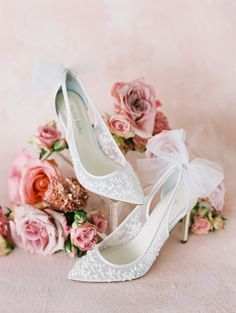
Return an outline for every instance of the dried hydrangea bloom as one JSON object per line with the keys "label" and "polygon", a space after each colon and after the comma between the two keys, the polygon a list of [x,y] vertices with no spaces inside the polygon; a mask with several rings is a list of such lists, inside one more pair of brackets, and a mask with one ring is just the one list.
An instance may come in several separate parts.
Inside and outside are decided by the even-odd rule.
{"label": "dried hydrangea bloom", "polygon": [[158,111],[156,115],[154,125],[153,136],[157,134],[158,134],[164,130],[170,130],[169,123],[167,118],[164,114],[163,112],[159,111]]}
{"label": "dried hydrangea bloom", "polygon": [[70,177],[65,179],[61,178],[62,179],[56,179],[58,178],[53,179],[45,195],[44,199],[48,206],[53,206],[59,210],[65,212],[71,212],[75,211],[82,210],[86,207],[88,198],[88,194],[86,190],[78,181],[78,180],[72,177]]}

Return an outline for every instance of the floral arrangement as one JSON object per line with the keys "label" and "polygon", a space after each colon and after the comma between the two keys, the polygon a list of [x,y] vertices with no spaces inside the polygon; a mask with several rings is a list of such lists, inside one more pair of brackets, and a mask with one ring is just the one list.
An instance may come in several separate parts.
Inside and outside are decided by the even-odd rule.
{"label": "floral arrangement", "polygon": [[[51,122],[39,128],[37,135],[30,141],[36,148],[38,153],[37,157],[33,157],[26,150],[22,150],[14,159],[11,166],[8,184],[9,188],[9,197],[12,204],[10,209],[0,207],[0,256],[10,253],[14,246],[18,246],[31,253],[50,254],[63,250],[71,257],[81,256],[93,247],[103,236],[107,229],[107,219],[100,211],[87,209],[88,194],[75,177],[68,177],[64,178],[58,165],[55,160],[51,158],[54,153],[61,155],[62,151],[68,148],[66,141],[56,126],[56,122]],[[165,130],[170,129],[168,120],[164,113],[160,111],[161,102],[156,97],[154,89],[145,83],[142,78],[131,82],[118,82],[113,85],[111,93],[114,100],[114,115],[105,114],[104,119],[115,140],[124,154],[130,151],[144,152],[149,138]],[[225,191],[222,184],[206,199],[199,199],[196,205],[191,212],[190,230],[196,234],[205,234],[209,232],[224,228],[226,219],[222,215]]]}
{"label": "floral arrangement", "polygon": [[114,100],[114,107],[115,115],[110,115],[105,112],[104,119],[108,126],[110,131],[121,150],[125,153],[129,151],[136,151],[143,152],[146,150],[146,146],[148,139],[164,130],[168,130],[170,129],[167,117],[157,108],[161,107],[161,102],[156,99],[155,91],[152,86],[146,84],[143,79],[138,79],[131,82],[118,82],[113,85],[111,92],[111,94]]}
{"label": "floral arrangement", "polygon": [[190,228],[193,234],[206,234],[210,231],[215,231],[220,229],[224,229],[225,225],[226,219],[221,213],[223,209],[224,204],[225,189],[223,183],[216,188],[208,198],[204,199],[199,199],[197,203],[191,212],[190,223]]}
{"label": "floral arrangement", "polygon": [[[113,85],[111,92],[114,102],[114,115],[105,114],[104,118],[110,131],[120,148],[125,154],[129,151],[135,151],[142,152],[146,151],[146,146],[149,138],[165,130],[169,130],[170,128],[168,120],[164,113],[159,110],[161,103],[156,97],[155,92],[152,86],[146,84],[142,78],[131,82],[118,82]],[[226,219],[221,213],[224,205],[225,190],[223,185],[219,185],[216,189],[207,199],[199,199],[196,205],[191,212],[190,228],[193,233],[198,234],[205,234],[209,232],[224,228]],[[147,157],[151,157],[148,151],[147,152]]]}
{"label": "floral arrangement", "polygon": [[38,157],[34,157],[25,150],[22,150],[14,159],[11,166],[8,184],[9,190],[9,197],[12,204],[10,209],[6,210],[0,209],[0,255],[5,255],[9,253],[15,245],[20,247],[31,253],[36,253],[48,255],[64,249],[70,257],[82,256],[87,250],[92,249],[100,239],[101,234],[105,232],[107,228],[107,219],[97,210],[87,212],[88,193],[80,184],[76,178],[72,177],[63,177],[59,167],[54,159],[48,159],[52,154],[60,152],[67,148],[66,142],[57,128],[55,122],[50,123],[38,129],[38,134],[33,137],[31,141],[37,149],[38,153]]}

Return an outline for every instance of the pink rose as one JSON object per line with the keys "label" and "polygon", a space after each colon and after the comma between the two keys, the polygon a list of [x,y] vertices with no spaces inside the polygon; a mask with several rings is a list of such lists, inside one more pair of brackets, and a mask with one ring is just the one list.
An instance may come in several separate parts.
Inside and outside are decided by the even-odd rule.
{"label": "pink rose", "polygon": [[8,235],[8,220],[6,216],[5,216],[1,207],[0,208],[0,235],[7,237]]}
{"label": "pink rose", "polygon": [[104,215],[99,212],[96,211],[90,215],[90,219],[91,223],[95,225],[97,229],[97,231],[101,233],[105,233],[105,232],[107,228],[107,220]]}
{"label": "pink rose", "polygon": [[75,245],[77,247],[82,251],[86,251],[91,249],[95,246],[96,242],[96,238],[95,237],[97,233],[97,230],[95,226],[91,224],[87,223],[80,225],[75,224],[77,223],[73,223],[70,232],[71,243]]}
{"label": "pink rose", "polygon": [[42,254],[52,254],[57,251],[64,249],[64,244],[65,240],[69,233],[67,224],[65,216],[57,212],[50,209],[45,210],[45,211],[37,209],[28,205],[16,207],[14,214],[14,221],[10,221],[10,226],[12,238],[13,242],[18,246],[24,249],[29,252],[33,253]]}
{"label": "pink rose", "polygon": [[13,248],[11,244],[7,241],[5,237],[0,234],[0,256],[4,256],[8,254],[12,251]]}
{"label": "pink rose", "polygon": [[8,182],[8,189],[10,201],[11,201],[16,204],[20,204],[21,202],[21,198],[19,193],[20,179],[21,181],[22,172],[26,164],[33,159],[31,155],[30,155],[24,150],[22,150],[13,160],[10,171]]}
{"label": "pink rose", "polygon": [[153,136],[157,134],[158,134],[164,130],[170,130],[170,129],[167,117],[162,112],[158,111],[156,114],[155,119],[153,132]]}
{"label": "pink rose", "polygon": [[144,83],[144,81],[140,79],[127,83],[115,83],[112,89],[112,94],[115,99],[115,109],[116,113],[122,115],[132,124],[134,132],[139,136],[145,138],[151,137],[153,133],[155,117],[156,115],[156,109],[160,102],[156,101],[154,89],[150,86]]}
{"label": "pink rose", "polygon": [[217,186],[215,190],[210,194],[208,198],[211,204],[216,210],[221,211],[223,209],[224,205],[225,192],[225,188],[223,183],[222,183],[218,186]]}
{"label": "pink rose", "polygon": [[50,183],[54,177],[60,178],[61,176],[60,172],[56,163],[52,160],[48,161],[44,161],[35,159],[28,155],[24,152],[21,152],[19,156],[14,159],[11,169],[8,186],[9,190],[10,200],[17,204],[35,204],[39,203],[43,201],[44,195],[47,190]]}
{"label": "pink rose", "polygon": [[53,146],[54,142],[61,138],[61,133],[56,127],[56,123],[53,121],[44,126],[39,127],[38,129],[38,133],[36,137],[42,145],[46,145],[49,148]]}
{"label": "pink rose", "polygon": [[206,218],[200,217],[201,218],[197,218],[195,222],[193,223],[191,227],[191,231],[195,234],[201,235],[202,234],[206,234],[210,231],[212,227],[211,224]]}
{"label": "pink rose", "polygon": [[112,134],[113,134],[127,138],[132,137],[133,134],[131,130],[131,125],[129,121],[124,117],[121,115],[117,115],[119,114],[112,116],[108,119],[108,125]]}

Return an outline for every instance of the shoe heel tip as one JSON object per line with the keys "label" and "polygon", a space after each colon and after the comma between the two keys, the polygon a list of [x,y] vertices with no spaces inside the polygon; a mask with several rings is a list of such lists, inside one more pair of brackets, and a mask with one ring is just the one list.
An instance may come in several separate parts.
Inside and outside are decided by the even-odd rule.
{"label": "shoe heel tip", "polygon": [[184,244],[188,242],[188,240],[181,240],[181,244],[182,243]]}

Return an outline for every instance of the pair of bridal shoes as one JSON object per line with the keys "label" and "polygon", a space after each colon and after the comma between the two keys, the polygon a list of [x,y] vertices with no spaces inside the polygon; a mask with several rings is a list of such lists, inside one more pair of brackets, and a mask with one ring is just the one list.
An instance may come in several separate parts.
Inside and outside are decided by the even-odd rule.
{"label": "pair of bridal shoes", "polygon": [[[153,137],[149,142],[146,149],[151,153],[153,157],[149,159],[139,160],[140,177],[144,177],[149,185],[149,190],[144,199],[143,204],[137,206],[118,227],[92,250],[88,251],[86,255],[78,260],[69,274],[69,279],[90,282],[108,282],[133,280],[142,277],[149,271],[160,252],[161,248],[168,238],[171,231],[181,219],[183,219],[182,238],[183,243],[187,241],[189,224],[190,212],[195,205],[199,197],[206,197],[223,181],[223,175],[222,171],[217,164],[203,159],[196,159],[190,162],[188,152],[185,143],[185,133],[183,129],[175,130],[165,131]],[[154,200],[158,196],[159,201]]]}
{"label": "pair of bridal shoes", "polygon": [[[147,147],[149,158],[138,160],[138,170],[146,191],[145,197],[138,177],[118,147],[103,120],[90,99],[78,76],[73,72],[57,65],[54,71],[48,72],[47,80],[55,81],[54,92],[55,107],[58,117],[64,128],[76,176],[80,183],[88,190],[99,195],[115,200],[132,203],[137,205],[122,223],[108,236],[85,255],[78,260],[68,275],[69,279],[90,282],[106,282],[131,280],[144,276],[149,270],[159,254],[161,248],[168,238],[171,231],[179,221],[183,219],[182,241],[187,242],[190,212],[200,197],[207,197],[223,181],[223,173],[217,164],[203,159],[196,159],[190,162],[188,151],[185,144],[185,133],[183,129],[165,131],[149,139]],[[46,63],[42,69],[42,63],[35,72],[45,72]]]}

